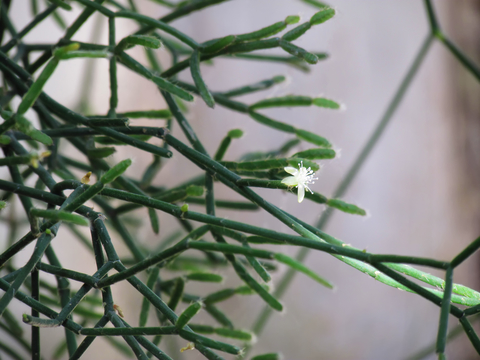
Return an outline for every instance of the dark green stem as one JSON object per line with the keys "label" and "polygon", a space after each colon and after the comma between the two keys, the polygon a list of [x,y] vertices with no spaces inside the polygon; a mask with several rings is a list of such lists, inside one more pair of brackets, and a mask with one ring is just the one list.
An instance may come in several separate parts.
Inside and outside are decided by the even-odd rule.
{"label": "dark green stem", "polygon": [[[41,357],[40,352],[40,329],[37,327],[31,327],[31,348],[32,360],[40,360]],[[31,293],[33,299],[38,301],[40,293],[39,280],[39,273],[36,269],[31,272],[31,284],[32,288]],[[39,317],[39,311],[32,308],[31,313],[32,317]]]}
{"label": "dark green stem", "polygon": [[[115,113],[118,102],[118,94],[117,73],[117,69],[116,56],[111,56],[109,63],[110,87],[111,92],[110,101],[110,108],[108,113],[109,117],[115,117]],[[114,48],[116,46],[115,33],[115,18],[112,17],[108,19],[109,29],[109,44],[110,48]]]}
{"label": "dark green stem", "polygon": [[449,267],[446,272],[445,279],[445,287],[444,294],[441,305],[441,309],[439,325],[438,329],[436,349],[437,354],[444,354],[445,350],[448,328],[448,319],[450,311],[450,302],[452,293],[453,279],[453,267]]}

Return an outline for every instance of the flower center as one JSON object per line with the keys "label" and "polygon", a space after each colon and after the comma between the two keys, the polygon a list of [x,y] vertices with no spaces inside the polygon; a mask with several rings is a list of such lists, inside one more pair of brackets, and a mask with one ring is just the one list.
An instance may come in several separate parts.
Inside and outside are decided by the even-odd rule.
{"label": "flower center", "polygon": [[299,171],[297,177],[299,185],[300,184],[306,185],[309,184],[313,184],[314,180],[318,180],[319,179],[314,177],[315,173],[312,171],[310,167],[306,169],[303,165],[303,161],[299,164]]}

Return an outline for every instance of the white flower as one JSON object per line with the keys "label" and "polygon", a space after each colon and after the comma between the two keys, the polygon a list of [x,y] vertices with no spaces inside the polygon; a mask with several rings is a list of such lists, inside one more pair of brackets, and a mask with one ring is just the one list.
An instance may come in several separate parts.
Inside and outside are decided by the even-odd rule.
{"label": "white flower", "polygon": [[304,168],[303,161],[298,164],[299,169],[292,167],[288,166],[283,168],[286,172],[292,175],[282,180],[282,184],[283,183],[289,186],[293,186],[297,187],[298,191],[298,201],[300,204],[303,200],[305,195],[305,188],[313,194],[313,192],[308,186],[308,184],[313,184],[315,180],[319,179],[314,177],[315,173],[310,168]]}

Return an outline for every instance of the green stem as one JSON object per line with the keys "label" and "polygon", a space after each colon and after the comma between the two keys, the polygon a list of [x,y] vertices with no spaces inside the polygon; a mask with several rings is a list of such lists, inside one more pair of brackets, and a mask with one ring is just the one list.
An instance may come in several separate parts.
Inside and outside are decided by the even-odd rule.
{"label": "green stem", "polygon": [[172,247],[146,259],[141,261],[127,270],[99,281],[95,286],[98,288],[109,286],[117,282],[124,280],[137,273],[147,269],[152,266],[177,255],[189,248],[189,240],[196,240],[202,236],[208,231],[208,227],[202,226],[193,231],[178,243]]}
{"label": "green stem", "polygon": [[[46,316],[50,318],[54,318],[59,314],[38,301],[20,291],[16,291],[14,297],[25,304],[29,307],[38,311]],[[68,319],[64,322],[63,326],[76,333],[80,331],[82,327],[76,323]],[[0,288],[6,292],[10,291],[12,286],[6,281],[0,278]]]}
{"label": "green stem", "polygon": [[[118,95],[117,72],[117,68],[116,57],[112,56],[109,61],[110,88],[111,93],[110,100],[110,108],[108,112],[109,117],[114,117],[115,115],[116,108],[118,104]],[[115,33],[116,35],[115,26],[115,18],[112,17],[108,19],[109,27],[109,47],[113,48],[116,46]]]}
{"label": "green stem", "polygon": [[[40,329],[36,327],[32,327],[31,336],[31,348],[32,360],[40,360],[41,357],[40,352]],[[31,293],[33,299],[38,301],[40,293],[39,280],[39,271],[35,269],[31,274],[31,284],[32,288]],[[31,311],[31,317],[39,317],[39,311],[32,308]]]}
{"label": "green stem", "polygon": [[[57,285],[58,293],[60,297],[60,301],[62,308],[66,307],[70,300],[70,285],[68,281],[65,277],[60,276],[56,276]],[[70,357],[76,350],[77,346],[76,337],[74,333],[67,329],[65,329],[66,344]],[[58,268],[62,268],[61,264],[56,255],[51,245],[46,249],[45,254],[51,266]],[[70,316],[67,318],[72,319],[72,317]],[[38,263],[37,268],[38,270]]]}
{"label": "green stem", "polygon": [[[237,201],[221,200],[215,200],[215,208],[221,208],[235,210],[257,210],[259,209],[258,205],[252,203],[246,202]],[[206,204],[206,200],[202,198],[191,197],[187,197],[185,200],[186,203],[191,204],[197,204],[204,205]]]}
{"label": "green stem", "polygon": [[180,7],[176,10],[165,16],[160,19],[165,22],[170,22],[190,14],[193,12],[215,5],[222,3],[229,0],[204,0],[200,2],[194,2],[188,3]]}
{"label": "green stem", "polygon": [[[423,288],[417,284],[407,279],[401,275],[390,269],[386,266],[381,264],[374,264],[373,266],[375,267],[386,275],[397,281],[401,284],[423,297],[437,305],[441,306],[442,302],[442,298],[427,289]],[[458,308],[458,307],[451,305],[449,312],[458,318],[464,317],[463,311]]]}
{"label": "green stem", "polygon": [[87,284],[93,286],[95,285],[96,279],[89,275],[70,270],[57,266],[53,266],[45,263],[39,262],[36,267],[39,270],[55,275],[59,277],[67,278]]}
{"label": "green stem", "polygon": [[430,28],[431,33],[434,34],[441,29],[440,28],[431,0],[424,0],[424,2],[427,12]]}
{"label": "green stem", "polygon": [[446,272],[445,279],[445,289],[444,294],[441,305],[441,309],[439,325],[437,338],[436,351],[439,356],[444,355],[445,350],[448,327],[448,319],[450,311],[450,302],[452,293],[453,275],[453,267],[449,267]]}
{"label": "green stem", "polygon": [[464,329],[465,332],[475,349],[480,356],[480,340],[478,336],[473,328],[471,324],[466,317],[461,317],[459,320]]}
{"label": "green stem", "polygon": [[276,76],[266,80],[260,81],[254,84],[244,86],[220,93],[220,95],[227,97],[234,97],[252,93],[268,89],[286,80],[284,76]]}
{"label": "green stem", "polygon": [[[97,127],[89,128],[66,127],[61,129],[51,129],[43,130],[42,132],[47,135],[53,138],[85,137],[99,135],[103,134]],[[164,128],[151,127],[139,126],[129,126],[127,127],[123,126],[121,127],[112,127],[111,129],[123,134],[130,135],[139,135],[162,136],[166,132]],[[26,135],[19,132],[13,132],[13,134],[18,140],[22,140],[31,139]]]}
{"label": "green stem", "polygon": [[[87,336],[82,342],[79,346],[75,352],[70,358],[70,360],[76,360],[81,358],[81,357],[93,342],[95,340],[95,336]],[[96,323],[94,328],[100,330],[104,328],[104,327],[109,321],[107,316],[104,316]]]}
{"label": "green stem", "polygon": [[468,57],[464,54],[462,50],[457,47],[446,35],[438,31],[435,35],[447,48],[468,71],[475,77],[477,81],[480,81],[480,69],[477,64],[476,64]]}
{"label": "green stem", "polygon": [[[124,340],[128,344],[138,360],[148,360],[148,358],[141,348],[140,345],[137,340],[131,335],[123,335]],[[121,329],[125,328],[125,326],[121,320],[114,312],[111,311],[106,314],[109,318],[110,322],[117,328]]]}
{"label": "green stem", "polygon": [[204,154],[207,154],[206,150],[196,136],[195,132],[194,132],[189,123],[181,111],[173,98],[170,94],[166,92],[162,92],[162,93],[173,116],[174,116],[188,140],[196,150]]}
{"label": "green stem", "polygon": [[[145,297],[142,301],[142,305],[140,313],[139,324],[140,327],[144,327],[146,324],[148,319],[150,306],[150,303]],[[160,269],[157,267],[152,268],[151,270],[147,280],[146,286],[152,290],[153,290],[154,287],[158,279]]]}
{"label": "green stem", "polygon": [[[185,34],[174,28],[164,22],[160,20],[156,20],[150,17],[129,11],[122,10],[115,13],[116,17],[133,19],[139,22],[149,26],[151,29],[156,28],[166,32],[192,48],[192,49],[196,49],[200,46],[197,42]],[[139,32],[136,33],[139,34]]]}
{"label": "green stem", "polygon": [[[11,176],[14,183],[18,184],[19,186],[23,186],[23,180],[21,176],[17,166],[9,165],[9,171]],[[26,214],[29,214],[31,209],[33,208],[33,204],[29,196],[19,196],[21,202]],[[29,220],[32,232],[37,235],[39,231],[38,226],[38,219],[33,217],[29,216]],[[6,159],[11,158],[13,151],[8,147],[2,149],[7,157]]]}
{"label": "green stem", "polygon": [[[137,335],[133,335],[134,339],[154,356],[159,359],[162,360],[174,360],[166,354],[157,347],[157,345],[147,339],[143,336]],[[130,325],[124,320],[120,319],[124,325],[126,329],[132,329]]]}
{"label": "green stem", "polygon": [[479,237],[471,243],[462,251],[451,261],[451,265],[453,269],[459,265],[471,255],[479,249],[480,245],[480,237]]}

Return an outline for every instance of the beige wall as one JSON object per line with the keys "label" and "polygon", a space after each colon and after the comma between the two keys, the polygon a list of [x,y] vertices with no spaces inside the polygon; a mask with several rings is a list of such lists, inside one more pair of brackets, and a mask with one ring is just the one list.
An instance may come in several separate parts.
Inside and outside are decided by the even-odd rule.
{"label": "beige wall", "polygon": [[[449,74],[452,56],[435,43],[393,120],[344,199],[367,208],[371,216],[367,219],[339,213],[334,216],[326,231],[345,242],[375,253],[391,253],[448,259],[478,235],[458,194],[463,174],[459,170],[457,153],[452,150],[455,117],[452,93],[455,84]],[[202,72],[211,90],[225,90],[281,74],[289,76],[288,84],[242,99],[250,103],[264,97],[294,94],[315,96],[321,94],[346,104],[346,110],[338,112],[314,108],[271,110],[264,112],[275,118],[318,133],[330,139],[341,152],[341,157],[325,164],[313,189],[329,196],[354,160],[383,113],[428,32],[426,15],[421,1],[339,0],[332,3],[339,13],[333,20],[314,28],[296,43],[306,49],[328,52],[332,57],[312,67],[309,76],[281,65],[259,64],[243,60],[217,59],[214,66],[202,66]],[[283,300],[287,310],[284,315],[273,315],[254,353],[281,351],[287,359],[401,359],[436,339],[439,309],[420,297],[388,287],[320,252],[308,256],[307,265],[334,283],[337,290],[330,291],[299,274]],[[173,23],[199,42],[227,34],[248,32],[298,13],[306,20],[314,13],[314,9],[298,1],[236,0]],[[244,116],[219,107],[212,111],[197,99],[188,117],[207,150],[212,154],[228,129],[239,128],[245,130],[245,138],[232,145],[226,158],[233,161],[246,151],[274,149],[290,137],[282,133],[268,130]],[[120,69],[120,110],[164,108],[165,104],[156,88],[140,77]],[[79,61],[62,64],[45,90],[64,105],[72,106],[82,78],[82,65]],[[310,223],[315,223],[324,209],[321,205],[306,202],[297,205],[295,197],[270,190],[257,190],[265,198]],[[263,305],[259,297],[239,297],[227,302],[222,308],[231,312],[239,327],[249,328]],[[198,172],[176,153],[155,181],[156,185],[174,185]],[[99,60],[95,72],[95,86],[90,93],[95,112],[106,112],[109,97],[107,61]],[[75,241],[64,237],[56,239],[55,247],[66,249],[61,256],[64,264],[73,269],[94,268],[93,259],[80,257],[70,248]],[[266,213],[239,214],[223,211],[217,215],[288,232],[286,227]],[[138,320],[139,297],[128,299],[119,290],[130,292],[129,286],[118,285],[114,290],[131,323]],[[147,222],[139,235],[145,243],[156,244],[179,223],[162,214],[161,236],[153,236]],[[477,265],[472,258],[455,272],[455,281],[473,287],[477,286]],[[136,160],[133,173],[138,173],[150,161],[150,157],[131,149],[115,154],[113,162],[132,155]],[[62,35],[53,25],[31,33],[27,39],[37,41],[47,35],[54,41]],[[13,10],[17,15],[18,29],[25,23],[25,5],[14,1]],[[118,21],[119,38],[137,29],[131,21]],[[141,6],[151,16],[159,16],[163,13],[150,2],[141,2]],[[219,184],[215,190],[219,198],[239,198]],[[435,1],[443,21],[450,15],[444,11],[446,1]],[[184,359],[203,358],[193,352],[182,355]],[[229,272],[228,282],[239,283],[234,273]],[[285,272],[283,268],[274,277],[274,286]],[[76,39],[87,40],[90,34],[85,30]],[[281,247],[287,254],[295,254],[295,248]],[[118,355],[103,355],[102,359],[118,359]],[[176,124],[173,133],[184,139]],[[103,31],[99,41],[105,44],[107,35]],[[169,352],[173,358],[180,359],[179,352]],[[136,215],[143,219],[147,212],[141,211]],[[135,55],[141,60],[143,53],[139,50]],[[96,350],[106,351],[98,342]],[[186,72],[179,77],[191,80]],[[172,346],[175,351],[184,343]],[[163,50],[158,51],[167,59]]]}

